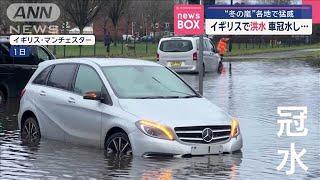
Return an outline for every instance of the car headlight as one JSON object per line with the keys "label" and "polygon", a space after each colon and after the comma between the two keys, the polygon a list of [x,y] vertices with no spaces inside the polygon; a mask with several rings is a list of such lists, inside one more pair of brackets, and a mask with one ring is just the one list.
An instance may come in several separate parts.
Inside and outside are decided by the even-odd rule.
{"label": "car headlight", "polygon": [[159,123],[153,121],[147,120],[140,120],[136,122],[136,125],[138,128],[140,130],[145,134],[152,137],[169,140],[174,140],[175,138],[174,132],[168,127]]}
{"label": "car headlight", "polygon": [[231,137],[235,137],[239,135],[240,134],[239,121],[237,119],[233,118],[231,121],[231,131],[230,135]]}

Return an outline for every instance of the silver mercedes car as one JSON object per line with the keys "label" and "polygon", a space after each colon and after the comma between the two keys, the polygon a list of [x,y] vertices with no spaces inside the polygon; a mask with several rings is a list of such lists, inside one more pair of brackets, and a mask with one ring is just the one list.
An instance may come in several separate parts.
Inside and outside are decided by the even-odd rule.
{"label": "silver mercedes car", "polygon": [[182,156],[216,154],[238,151],[242,148],[242,137],[240,132],[239,121],[229,115],[200,95],[193,89],[178,75],[168,68],[153,62],[138,60],[118,58],[111,59],[101,58],[76,58],[72,59],[63,59],[48,61],[41,63],[22,92],[18,117],[22,141],[31,144],[39,144],[41,137],[63,141],[69,143],[93,146],[105,149],[108,154],[131,154],[139,156],[152,156],[159,155]]}

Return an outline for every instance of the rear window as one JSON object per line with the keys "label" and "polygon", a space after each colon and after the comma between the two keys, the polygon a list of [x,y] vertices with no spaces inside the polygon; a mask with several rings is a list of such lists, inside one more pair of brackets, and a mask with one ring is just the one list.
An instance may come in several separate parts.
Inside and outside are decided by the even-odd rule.
{"label": "rear window", "polygon": [[164,52],[185,52],[189,51],[193,49],[193,46],[191,40],[166,40],[161,42],[160,47],[159,49]]}
{"label": "rear window", "polygon": [[33,82],[33,83],[43,85],[47,84],[46,83],[47,78],[52,68],[52,66],[48,66],[50,67],[45,68],[35,79]]}

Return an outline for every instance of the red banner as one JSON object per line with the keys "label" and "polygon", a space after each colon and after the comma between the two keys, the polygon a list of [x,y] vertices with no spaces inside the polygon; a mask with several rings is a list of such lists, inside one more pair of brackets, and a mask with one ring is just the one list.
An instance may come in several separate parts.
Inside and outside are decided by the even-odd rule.
{"label": "red banner", "polygon": [[320,0],[302,0],[302,3],[305,5],[312,5],[312,14],[313,24],[320,24]]}
{"label": "red banner", "polygon": [[177,35],[200,35],[204,33],[204,9],[203,5],[186,5],[176,4],[174,7],[174,33]]}

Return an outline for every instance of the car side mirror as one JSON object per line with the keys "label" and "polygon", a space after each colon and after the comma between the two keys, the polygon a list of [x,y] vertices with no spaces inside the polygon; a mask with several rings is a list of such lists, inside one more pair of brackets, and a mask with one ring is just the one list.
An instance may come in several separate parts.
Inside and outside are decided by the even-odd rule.
{"label": "car side mirror", "polygon": [[83,99],[92,100],[102,100],[103,99],[100,92],[88,91],[89,92],[85,92],[84,96],[83,94]]}

